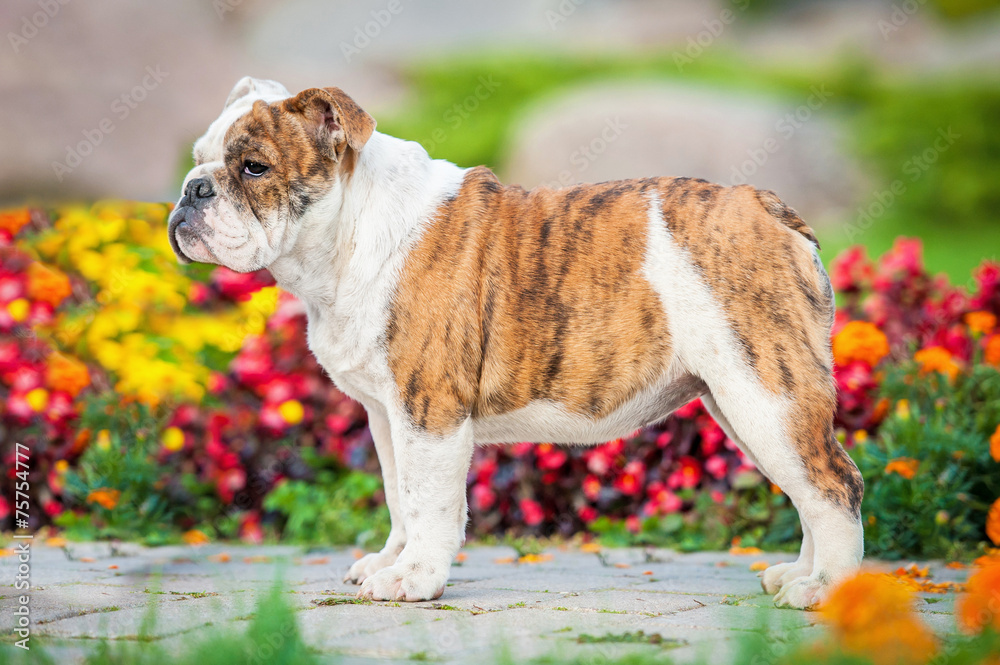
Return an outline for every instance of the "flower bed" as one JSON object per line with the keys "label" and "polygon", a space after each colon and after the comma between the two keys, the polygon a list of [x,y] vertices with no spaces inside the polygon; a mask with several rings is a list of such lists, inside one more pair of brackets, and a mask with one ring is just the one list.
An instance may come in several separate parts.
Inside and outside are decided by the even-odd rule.
{"label": "flower bed", "polygon": [[[104,203],[46,213],[21,209],[0,214],[0,434],[4,464],[13,471],[13,441],[32,445],[32,528],[53,523],[80,537],[136,537],[155,542],[177,538],[238,537],[251,541],[272,537],[321,542],[375,542],[387,529],[375,457],[362,408],[334,389],[305,346],[303,310],[292,297],[279,293],[265,272],[242,275],[220,268],[178,265],[165,239],[166,204]],[[868,486],[864,507],[870,550],[886,555],[963,553],[1000,541],[1000,370],[1000,266],[985,262],[965,288],[924,272],[918,240],[902,240],[875,264],[856,248],[835,259],[830,274],[842,303],[833,333],[839,395],[838,434],[860,465]],[[598,533],[609,542],[664,542],[687,548],[724,548],[739,534],[745,546],[793,546],[799,523],[785,495],[762,479],[696,400],[663,423],[623,439],[588,448],[522,444],[478,449],[469,475],[471,531],[474,535]],[[12,526],[13,475],[2,480],[0,525]]]}

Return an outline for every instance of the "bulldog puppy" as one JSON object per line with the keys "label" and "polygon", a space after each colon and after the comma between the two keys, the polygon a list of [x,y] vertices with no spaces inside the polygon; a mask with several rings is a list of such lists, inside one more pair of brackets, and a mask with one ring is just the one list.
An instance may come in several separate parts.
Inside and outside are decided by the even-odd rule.
{"label": "bulldog puppy", "polygon": [[170,240],[179,260],[220,264],[237,271],[270,270],[280,287],[301,299],[308,313],[308,345],[339,388],[365,406],[383,475],[392,527],[384,548],[357,561],[347,575],[364,599],[421,601],[442,596],[454,557],[463,542],[467,516],[466,479],[475,444],[521,442],[600,443],[662,420],[678,407],[697,397],[749,459],[790,497],[800,514],[804,537],[798,561],[769,567],[761,581],[778,605],[808,609],[824,599],[831,585],[858,568],[862,557],[862,477],[833,435],[835,399],[830,342],[835,299],[812,230],[772,192],[712,184],[699,179],[663,177],[527,191],[500,183],[487,167],[464,168],[430,157],[419,144],[378,133],[373,119],[339,88],[312,88],[292,96],[278,83],[245,78],[237,84],[220,116],[194,145],[195,162],[169,224]]}

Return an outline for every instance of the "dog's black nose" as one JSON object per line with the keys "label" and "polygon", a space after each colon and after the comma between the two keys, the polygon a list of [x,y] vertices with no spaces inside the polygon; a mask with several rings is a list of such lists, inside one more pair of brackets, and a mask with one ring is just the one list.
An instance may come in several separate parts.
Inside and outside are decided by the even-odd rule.
{"label": "dog's black nose", "polygon": [[193,180],[188,183],[187,194],[195,203],[200,199],[206,199],[214,196],[214,189],[210,178],[206,177],[202,177]]}

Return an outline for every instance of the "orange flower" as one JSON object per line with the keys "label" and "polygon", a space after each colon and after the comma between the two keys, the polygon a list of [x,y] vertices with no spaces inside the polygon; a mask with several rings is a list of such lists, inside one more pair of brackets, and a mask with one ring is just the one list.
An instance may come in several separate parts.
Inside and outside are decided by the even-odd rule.
{"label": "orange flower", "polygon": [[50,303],[53,307],[57,307],[72,291],[68,277],[56,269],[48,267],[37,261],[30,264],[27,270],[28,281],[27,288],[28,295],[34,300]]}
{"label": "orange flower", "polygon": [[204,532],[196,529],[193,529],[186,532],[182,535],[182,540],[186,543],[193,546],[199,546],[208,543],[210,539]]}
{"label": "orange flower", "polygon": [[1000,462],[1000,425],[999,423],[995,431],[991,436],[990,441],[990,454],[992,459],[997,462]]}
{"label": "orange flower", "polygon": [[994,331],[997,321],[996,316],[989,312],[983,311],[969,312],[965,316],[965,321],[971,331],[975,334],[988,334]]}
{"label": "orange flower", "polygon": [[879,664],[924,663],[937,650],[933,635],[919,620],[913,610],[915,596],[913,591],[886,574],[861,573],[841,583],[833,590],[828,600],[819,607],[820,616],[829,626],[835,641],[849,653],[867,656]]}
{"label": "orange flower", "polygon": [[757,547],[748,547],[734,546],[729,549],[729,554],[734,555],[740,556],[753,555],[757,555],[762,554],[762,550]]}
{"label": "orange flower", "polygon": [[50,388],[59,391],[65,391],[75,398],[79,392],[90,384],[90,376],[86,364],[57,352],[53,352],[47,359],[47,368],[46,381]]}
{"label": "orange flower", "polygon": [[92,491],[87,495],[87,503],[97,503],[106,509],[110,510],[115,508],[120,498],[120,491],[116,489],[102,488]]}
{"label": "orange flower", "polygon": [[1000,334],[994,334],[986,340],[984,359],[986,363],[996,366],[1000,366]]}
{"label": "orange flower", "polygon": [[919,468],[919,461],[915,459],[906,457],[902,457],[891,460],[886,466],[884,470],[886,474],[896,473],[904,478],[908,480],[912,479],[916,474]]}
{"label": "orange flower", "polygon": [[855,361],[862,361],[873,367],[890,352],[886,335],[877,327],[869,322],[857,321],[851,321],[833,338],[833,355],[838,365],[843,367]]}
{"label": "orange flower", "polygon": [[9,210],[0,212],[0,230],[9,231],[12,235],[16,235],[24,226],[30,222],[30,212],[26,209],[20,209],[18,210]]}
{"label": "orange flower", "polygon": [[1000,497],[991,506],[987,514],[986,527],[986,533],[994,545],[1000,546]]}
{"label": "orange flower", "polygon": [[913,358],[921,365],[920,372],[923,375],[933,372],[937,372],[946,375],[952,382],[961,370],[960,366],[953,358],[952,354],[946,349],[940,346],[934,346],[918,351]]}
{"label": "orange flower", "polygon": [[996,599],[1000,597],[1000,558],[994,563],[984,566],[970,576],[967,585],[967,592],[959,598],[956,604],[956,615],[959,627],[969,634],[977,634],[990,625],[994,630],[1000,631],[1000,610]]}

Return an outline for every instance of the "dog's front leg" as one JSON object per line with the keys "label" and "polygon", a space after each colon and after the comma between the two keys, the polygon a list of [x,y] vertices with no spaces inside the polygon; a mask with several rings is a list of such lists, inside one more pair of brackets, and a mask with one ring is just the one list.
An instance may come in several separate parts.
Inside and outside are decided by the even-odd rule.
{"label": "dog's front leg", "polygon": [[442,434],[433,434],[408,422],[392,422],[392,434],[400,504],[406,535],[406,545],[393,565],[376,572],[364,580],[358,597],[378,600],[396,600],[417,601],[438,598],[443,593],[452,562],[463,542],[467,516],[466,481],[473,450],[472,423],[468,419],[460,426]]}
{"label": "dog's front leg", "polygon": [[384,547],[378,552],[367,554],[353,564],[343,581],[359,584],[376,572],[394,564],[406,543],[406,532],[398,495],[398,485],[395,456],[388,417],[378,405],[366,405],[369,425],[382,472],[385,498],[389,511],[391,523],[390,532]]}

